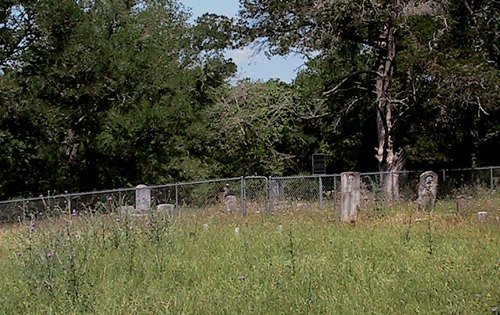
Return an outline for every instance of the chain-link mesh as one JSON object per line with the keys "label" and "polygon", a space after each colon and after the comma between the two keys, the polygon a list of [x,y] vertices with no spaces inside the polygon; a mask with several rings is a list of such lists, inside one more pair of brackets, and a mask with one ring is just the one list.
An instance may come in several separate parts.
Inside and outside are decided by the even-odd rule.
{"label": "chain-link mesh", "polygon": [[244,206],[246,212],[255,213],[263,212],[269,210],[268,193],[269,195],[268,186],[268,181],[267,177],[257,176],[250,177],[246,177],[244,180]]}
{"label": "chain-link mesh", "polygon": [[242,209],[241,200],[241,178],[232,178],[228,179],[223,179],[207,181],[203,181],[190,183],[178,184],[177,193],[178,206],[184,211],[185,210],[195,211],[200,210],[226,211],[230,212],[239,211]]}
{"label": "chain-link mesh", "polygon": [[[256,176],[211,180],[146,187],[150,195],[147,206],[154,210],[160,205],[166,205],[168,209],[173,209],[177,211],[232,212],[254,213],[272,210],[277,211],[284,208],[299,209],[315,209],[336,210],[340,209],[340,196],[341,189],[340,174],[333,175],[280,177],[270,177]],[[0,222],[11,222],[38,217],[87,212],[100,213],[128,213],[137,211],[136,194],[139,188],[121,189],[84,193],[59,195],[0,202]],[[473,195],[487,190],[494,191],[500,187],[500,167],[483,167],[485,168],[445,170],[438,171],[438,198],[453,198],[458,195]],[[406,171],[394,173],[360,173],[361,185],[361,206],[384,202],[385,195],[383,182],[391,175],[397,184],[400,199],[410,201],[416,200],[421,172]]]}
{"label": "chain-link mesh", "polygon": [[290,207],[301,209],[299,208],[319,207],[319,204],[322,194],[320,190],[320,178],[315,176],[297,176],[295,177],[274,177],[269,179],[269,196],[270,208],[273,210]]}

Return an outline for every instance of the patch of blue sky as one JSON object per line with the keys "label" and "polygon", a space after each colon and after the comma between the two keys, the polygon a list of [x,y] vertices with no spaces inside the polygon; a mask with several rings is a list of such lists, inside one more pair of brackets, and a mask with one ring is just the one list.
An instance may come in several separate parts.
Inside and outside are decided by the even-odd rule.
{"label": "patch of blue sky", "polygon": [[[257,80],[266,81],[272,79],[278,79],[285,82],[291,82],[296,76],[298,72],[304,65],[304,60],[301,56],[294,54],[286,56],[279,56],[267,57],[264,52],[260,52],[250,46],[235,50],[227,51],[227,57],[232,59],[238,67],[238,72],[235,79],[242,79],[249,78],[252,80]],[[230,17],[236,17],[240,7],[238,0],[179,0],[192,14],[193,19],[206,13],[213,13]]]}

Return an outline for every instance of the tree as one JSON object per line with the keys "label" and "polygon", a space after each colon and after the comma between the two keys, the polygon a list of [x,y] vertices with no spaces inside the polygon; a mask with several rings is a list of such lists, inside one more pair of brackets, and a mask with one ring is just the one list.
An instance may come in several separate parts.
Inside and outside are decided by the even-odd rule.
{"label": "tree", "polygon": [[[0,196],[40,193],[48,190],[67,191],[100,189],[105,187],[192,179],[207,176],[213,168],[205,166],[207,129],[202,117],[203,109],[214,102],[206,92],[226,84],[226,79],[235,72],[235,64],[223,58],[224,41],[212,19],[201,20],[193,25],[188,23],[189,16],[175,0],[148,0],[140,1],[116,0],[79,1],[69,0],[26,1],[9,7],[11,17],[18,17],[13,11],[26,13],[26,27],[7,27],[8,32],[21,38],[21,48],[14,54],[3,53],[2,58],[3,72],[0,76],[1,95],[0,122],[0,142],[5,156],[0,157],[0,164],[8,166],[11,175],[0,178]],[[45,163],[46,167],[38,168],[27,183],[29,169]],[[13,40],[1,48],[16,47]],[[28,28],[30,36],[20,32]],[[213,44],[207,46],[202,39]]]}
{"label": "tree", "polygon": [[[398,126],[414,104],[414,96],[421,92],[415,89],[415,80],[421,82],[434,76],[420,72],[416,77],[411,73],[400,71],[399,66],[419,63],[423,60],[411,51],[415,44],[408,45],[405,36],[412,33],[412,24],[416,21],[421,23],[419,31],[426,28],[428,37],[416,38],[416,42],[432,46],[441,41],[442,35],[448,33],[447,25],[449,16],[457,17],[453,13],[453,9],[470,7],[467,2],[451,1],[439,2],[433,1],[389,0],[335,1],[318,0],[314,1],[243,0],[240,18],[241,45],[253,42],[266,46],[271,54],[284,54],[295,51],[311,56],[316,60],[326,60],[348,46],[348,52],[364,57],[365,62],[361,63],[361,67],[352,69],[343,77],[334,74],[330,86],[325,86],[324,93],[331,97],[345,90],[346,86],[358,87],[361,92],[368,86],[374,98],[376,113],[377,136],[376,157],[380,171],[388,174],[384,178],[384,190],[389,199],[397,199],[399,190],[397,172],[404,168],[406,154],[402,147],[397,145],[399,141],[397,137]],[[488,19],[486,7],[494,1],[486,1],[479,6],[481,14],[470,10],[466,14],[471,15],[471,20]],[[493,56],[499,51],[489,38],[487,53]],[[466,29],[470,27],[466,20],[458,24]],[[355,81],[370,82],[370,85],[356,84]],[[457,73],[456,77],[464,78],[465,74]],[[448,64],[445,69],[451,70]],[[447,86],[453,85],[448,81]],[[477,76],[481,73],[473,72]]]}
{"label": "tree", "polygon": [[219,162],[220,168],[219,174],[229,176],[254,174],[265,175],[280,175],[291,171],[295,173],[297,169],[297,165],[303,157],[302,149],[307,145],[307,139],[302,132],[304,122],[307,112],[305,107],[295,106],[298,96],[291,86],[280,81],[254,82],[246,80],[238,82],[235,86],[216,92],[217,102],[207,110],[207,118],[210,123],[215,159]]}

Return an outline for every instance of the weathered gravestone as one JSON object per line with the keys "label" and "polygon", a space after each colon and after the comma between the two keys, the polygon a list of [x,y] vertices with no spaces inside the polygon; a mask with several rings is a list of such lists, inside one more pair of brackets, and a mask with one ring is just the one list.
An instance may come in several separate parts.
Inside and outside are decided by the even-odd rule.
{"label": "weathered gravestone", "polygon": [[417,202],[419,211],[423,211],[421,210],[432,212],[434,209],[437,193],[438,179],[438,175],[434,172],[428,171],[421,174],[418,189],[418,197]]}
{"label": "weathered gravestone", "polygon": [[480,222],[485,222],[487,218],[487,212],[485,211],[478,211],[476,217],[477,215],[477,220]]}
{"label": "weathered gravestone", "polygon": [[158,212],[163,214],[170,215],[174,215],[175,210],[176,208],[174,204],[158,204],[156,208]]}
{"label": "weathered gravestone", "polygon": [[466,213],[468,203],[467,199],[465,195],[460,195],[456,197],[456,209],[458,214],[463,215]]}
{"label": "weathered gravestone", "polygon": [[142,213],[151,210],[151,191],[149,187],[145,185],[138,185],[135,192],[136,198],[136,209],[135,209],[137,213]]}
{"label": "weathered gravestone", "polygon": [[224,204],[227,212],[231,212],[239,210],[238,209],[237,197],[234,195],[228,195],[224,197]]}
{"label": "weathered gravestone", "polygon": [[283,181],[279,180],[271,180],[269,184],[269,196],[271,200],[281,200],[284,196],[284,188]]}
{"label": "weathered gravestone", "polygon": [[346,222],[355,222],[357,218],[357,212],[360,201],[360,173],[356,172],[345,172],[341,174],[341,221]]}
{"label": "weathered gravestone", "polygon": [[225,206],[225,210],[228,212],[236,211],[238,207],[237,202],[237,197],[231,193],[230,189],[229,188],[229,184],[226,184],[224,188],[223,186],[222,193],[222,202]]}

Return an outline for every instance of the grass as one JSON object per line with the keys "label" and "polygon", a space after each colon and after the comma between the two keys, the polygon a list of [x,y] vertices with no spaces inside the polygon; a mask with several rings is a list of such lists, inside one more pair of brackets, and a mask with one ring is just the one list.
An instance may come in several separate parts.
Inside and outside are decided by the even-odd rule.
{"label": "grass", "polygon": [[[467,215],[455,215],[452,203],[440,202],[435,215],[415,214],[411,205],[400,205],[389,208],[362,209],[360,219],[356,226],[341,224],[333,214],[313,209],[303,210],[284,209],[272,215],[251,213],[247,216],[215,212],[187,213],[175,221],[159,215],[144,217],[123,217],[85,214],[40,220],[30,234],[30,222],[1,227],[0,236],[0,295],[0,313],[10,314],[310,314],[492,314],[500,305],[500,224],[491,216],[485,224],[476,222],[472,211]],[[492,212],[499,205],[488,197],[470,203]]]}

